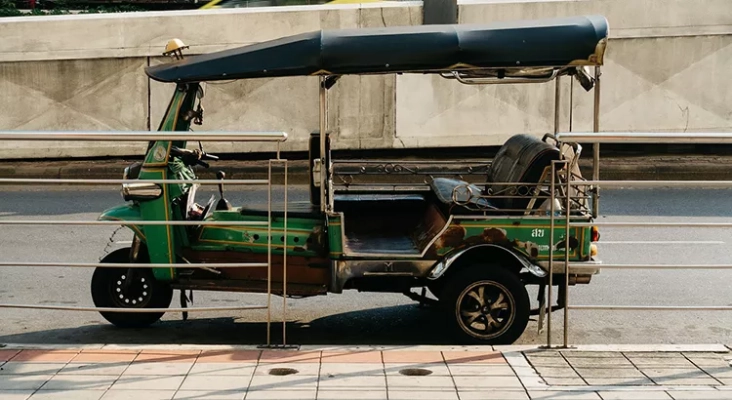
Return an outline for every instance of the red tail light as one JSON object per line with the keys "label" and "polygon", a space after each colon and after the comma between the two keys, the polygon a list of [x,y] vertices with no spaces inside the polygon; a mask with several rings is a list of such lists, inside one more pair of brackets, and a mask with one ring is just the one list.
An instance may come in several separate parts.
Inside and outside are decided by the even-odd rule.
{"label": "red tail light", "polygon": [[599,241],[600,237],[600,235],[599,231],[597,227],[592,227],[591,230],[591,240],[592,242],[596,242]]}

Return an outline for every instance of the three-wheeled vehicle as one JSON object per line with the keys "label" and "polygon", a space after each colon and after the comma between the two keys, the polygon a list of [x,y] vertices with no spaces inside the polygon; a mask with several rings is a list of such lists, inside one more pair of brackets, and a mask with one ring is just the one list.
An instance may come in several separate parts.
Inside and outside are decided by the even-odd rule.
{"label": "three-wheeled vehicle", "polygon": [[[166,308],[170,305],[174,289],[254,292],[293,296],[313,296],[353,289],[369,292],[396,292],[426,301],[425,287],[434,295],[436,305],[462,343],[511,344],[523,334],[532,313],[527,285],[539,286],[540,311],[554,311],[564,305],[546,305],[544,290],[548,285],[587,284],[598,268],[566,269],[567,263],[600,264],[595,258],[598,234],[593,227],[566,228],[553,220],[570,214],[572,222],[591,222],[596,216],[596,197],[591,189],[566,191],[566,180],[583,180],[577,163],[582,147],[573,143],[559,143],[550,132],[542,138],[520,133],[507,140],[497,152],[480,183],[436,176],[424,187],[389,185],[335,189],[330,146],[326,116],[327,94],[341,76],[351,74],[437,74],[464,84],[547,83],[569,75],[587,90],[597,89],[608,35],[608,23],[602,15],[475,25],[441,25],[317,31],[209,54],[183,58],[179,41],[171,41],[169,51],[177,60],[145,69],[149,78],[176,86],[159,131],[186,131],[203,117],[201,103],[203,96],[202,83],[209,81],[319,75],[320,79],[320,128],[310,140],[310,205],[288,204],[286,219],[282,207],[259,208],[252,204],[231,205],[224,197],[201,208],[194,200],[196,184],[155,183],[162,179],[195,179],[194,166],[215,158],[197,149],[186,149],[187,142],[162,140],[150,142],[144,161],[129,166],[123,176],[136,182],[123,185],[124,205],[105,210],[100,220],[125,221],[133,232],[132,246],[110,253],[102,262],[167,264],[180,263],[180,268],[98,268],[92,278],[92,297],[98,307]],[[146,326],[160,319],[163,313],[103,312],[105,318],[117,326]],[[219,221],[218,225],[134,225],[138,221]],[[270,261],[269,268],[211,268],[209,263],[249,263]],[[243,221],[270,221],[271,228],[225,224]],[[599,98],[596,93],[595,109],[596,129]],[[410,291],[422,288],[422,296]]]}

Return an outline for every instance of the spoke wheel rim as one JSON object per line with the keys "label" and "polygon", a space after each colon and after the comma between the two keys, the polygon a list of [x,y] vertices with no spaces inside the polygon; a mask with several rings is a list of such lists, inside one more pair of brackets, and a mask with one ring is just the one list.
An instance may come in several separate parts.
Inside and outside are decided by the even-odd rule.
{"label": "spoke wheel rim", "polygon": [[514,321],[516,307],[514,297],[504,285],[494,281],[485,280],[473,283],[462,291],[458,297],[455,308],[456,317],[461,329],[470,335],[483,340],[495,338],[506,332]]}
{"label": "spoke wheel rim", "polygon": [[132,278],[132,282],[126,282],[131,278],[126,271],[116,274],[116,278],[110,281],[110,297],[116,307],[125,308],[143,308],[148,305],[152,297],[152,283],[150,278],[144,274],[135,273]]}

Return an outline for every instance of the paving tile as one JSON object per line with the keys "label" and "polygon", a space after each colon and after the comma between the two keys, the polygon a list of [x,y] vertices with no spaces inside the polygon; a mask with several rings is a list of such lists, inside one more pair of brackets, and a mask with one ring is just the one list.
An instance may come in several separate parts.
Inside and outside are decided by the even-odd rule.
{"label": "paving tile", "polygon": [[[245,399],[248,400],[316,400],[316,388],[307,389],[301,388],[296,391],[288,390],[256,390],[247,392]],[[348,397],[349,400],[352,397]]]}
{"label": "paving tile", "polygon": [[[102,396],[101,400],[168,400],[172,399],[176,392],[175,390],[146,390],[142,392],[138,390],[117,390],[113,388],[109,390]],[[143,394],[144,398],[140,395]]]}
{"label": "paving tile", "polygon": [[692,364],[689,360],[685,359],[665,358],[630,358],[633,364],[640,368],[645,367],[668,368],[694,368],[694,364]]}
{"label": "paving tile", "polygon": [[531,391],[530,389],[529,393],[530,399],[535,400],[601,400],[598,394],[593,392],[570,392],[548,391]]}
{"label": "paving tile", "polygon": [[276,363],[295,362],[316,363],[320,363],[321,353],[320,351],[288,351],[266,350],[261,353],[259,363]]}
{"label": "paving tile", "polygon": [[196,362],[199,363],[257,363],[261,355],[261,351],[253,351],[203,351],[199,356]]}
{"label": "paving tile", "polygon": [[256,364],[250,363],[221,363],[217,362],[213,363],[206,363],[196,362],[192,367],[188,373],[188,376],[249,376],[253,375],[256,368]]}
{"label": "paving tile", "polygon": [[438,351],[382,351],[383,362],[386,364],[422,363],[439,363],[444,361],[442,353]]}
{"label": "paving tile", "polygon": [[94,375],[96,376],[78,375],[56,375],[42,386],[43,390],[106,390],[113,384],[118,377],[117,375],[110,376]]}
{"label": "paving tile", "polygon": [[717,359],[727,357],[732,357],[732,353],[726,352],[727,353],[705,352],[682,352],[683,355],[690,358],[713,358]]}
{"label": "paving tile", "polygon": [[625,357],[620,353],[616,352],[596,351],[580,351],[569,350],[565,351],[561,351],[561,354],[568,358],[576,357],[587,358],[612,358]]}
{"label": "paving tile", "polygon": [[321,363],[383,363],[381,351],[363,351],[361,352],[323,352],[321,358]]}
{"label": "paving tile", "polygon": [[588,385],[607,386],[633,386],[654,385],[654,382],[644,377],[643,378],[637,377],[616,377],[612,378],[584,378]]}
{"label": "paving tile", "polygon": [[[448,367],[451,375],[456,376],[515,376],[517,373],[509,365],[487,365],[451,364]],[[533,368],[529,370],[533,373]]]}
{"label": "paving tile", "polygon": [[34,390],[38,389],[50,379],[52,378],[52,375],[0,375],[0,390]]}
{"label": "paving tile", "polygon": [[721,382],[724,385],[732,386],[732,379],[730,378],[718,378],[717,380]]}
{"label": "paving tile", "polygon": [[688,358],[692,363],[699,367],[708,367],[727,368],[732,370],[732,368],[729,361],[719,358]]}
{"label": "paving tile", "polygon": [[373,389],[386,389],[387,380],[383,377],[373,376],[332,377],[325,377],[321,376],[318,385],[318,389],[341,390],[354,390],[356,391]]}
{"label": "paving tile", "polygon": [[67,364],[57,373],[61,375],[109,375],[120,376],[128,367],[130,363],[75,363],[71,364]]}
{"label": "paving tile", "polygon": [[497,389],[514,389],[523,388],[520,380],[516,377],[506,377],[502,376],[498,377],[482,377],[478,378],[474,377],[454,376],[453,378],[458,390],[468,390],[484,388]]}
{"label": "paving tile", "polygon": [[295,375],[279,376],[259,376],[255,375],[252,380],[250,386],[250,391],[264,391],[268,390],[289,391],[307,389],[316,389],[317,387],[318,378],[313,376],[299,376]]}
{"label": "paving tile", "polygon": [[199,355],[200,351],[193,351],[195,350],[188,351],[184,350],[174,351],[152,350],[142,350],[135,359],[135,363],[140,362],[153,362],[176,363],[193,363]]}
{"label": "paving tile", "polygon": [[342,363],[321,363],[320,377],[329,376],[384,376],[385,374],[383,365],[372,363],[359,363],[348,364]]}
{"label": "paving tile", "polygon": [[[391,364],[384,365],[384,369],[387,375],[402,376],[404,375],[400,372],[407,369],[424,369],[432,372],[427,376],[450,376],[451,374],[447,365],[444,363],[425,363]],[[474,366],[480,368],[482,366]]]}
{"label": "paving tile", "polygon": [[577,368],[576,370],[582,378],[645,378],[642,372],[636,369],[624,368],[611,368],[607,369],[593,368]]}
{"label": "paving tile", "polygon": [[111,363],[132,362],[139,353],[136,351],[114,350],[83,350],[73,358],[71,362],[74,363]]}
{"label": "paving tile", "polygon": [[460,400],[528,400],[529,398],[525,390],[492,390],[470,391],[461,390],[458,392]]}
{"label": "paving tile", "polygon": [[549,367],[553,367],[562,368],[560,367],[569,368],[570,365],[564,358],[556,357],[558,358],[540,357],[538,358],[529,358],[528,360],[531,365],[535,367],[544,366]]}
{"label": "paving tile", "polygon": [[30,397],[30,400],[67,400],[71,399],[76,400],[98,400],[105,394],[104,390],[39,390]]}
{"label": "paving tile", "polygon": [[198,390],[180,390],[175,393],[174,399],[196,400],[242,400],[245,395],[244,391],[209,390],[204,391]]}
{"label": "paving tile", "polygon": [[568,360],[571,365],[576,368],[634,368],[633,364],[626,359],[606,358],[581,358],[573,358]]}
{"label": "paving tile", "polygon": [[604,400],[670,400],[671,398],[669,395],[662,391],[601,391],[597,393]]}
{"label": "paving tile", "polygon": [[651,378],[663,377],[678,378],[698,378],[700,377],[705,378],[709,376],[703,371],[699,369],[695,368],[683,368],[685,369],[677,368],[642,368],[641,371],[646,375]]}
{"label": "paving tile", "polygon": [[240,391],[245,392],[249,386],[252,376],[246,376],[238,377],[230,376],[187,376],[178,390],[200,390],[209,391],[213,390],[234,391]]}
{"label": "paving tile", "polygon": [[[386,382],[389,389],[414,389],[418,390],[447,389],[455,390],[455,383],[453,382],[453,378],[446,376],[387,376]],[[467,378],[471,380],[475,378]]]}
{"label": "paving tile", "polygon": [[507,364],[506,360],[501,353],[496,351],[486,352],[458,352],[460,351],[452,352],[446,351],[442,352],[444,359],[448,364]]}
{"label": "paving tile", "polygon": [[723,368],[713,368],[706,367],[702,368],[702,370],[707,373],[719,379],[732,379],[732,368],[727,367]]}
{"label": "paving tile", "polygon": [[190,362],[185,363],[181,362],[134,362],[124,371],[123,376],[127,376],[174,375],[185,375],[191,370],[194,364]]}
{"label": "paving tile", "polygon": [[294,369],[298,371],[294,376],[317,376],[320,374],[321,364],[315,363],[294,363],[280,363],[262,364],[256,367],[255,375],[270,375],[270,371],[283,368]]}
{"label": "paving tile", "polygon": [[11,359],[20,352],[20,350],[0,349],[0,362],[5,362],[10,360]]}
{"label": "paving tile", "polygon": [[177,390],[185,378],[182,376],[126,376],[122,375],[112,386],[112,389],[119,390],[148,390],[152,389],[163,390]]}
{"label": "paving tile", "polygon": [[17,374],[49,375],[55,374],[63,368],[67,363],[39,363],[17,362],[7,362],[0,369],[0,375]]}
{"label": "paving tile", "polygon": [[670,395],[672,399],[677,400],[730,400],[732,396],[729,392],[709,390],[668,390],[666,393]]}
{"label": "paving tile", "polygon": [[368,391],[350,392],[346,392],[339,390],[330,390],[318,389],[317,394],[317,399],[320,400],[388,400],[387,394],[386,390],[379,390],[369,389]]}
{"label": "paving tile", "polygon": [[0,399],[7,400],[25,400],[29,398],[34,392],[34,390],[0,390]]}
{"label": "paving tile", "polygon": [[435,400],[458,400],[458,395],[455,389],[449,390],[433,390],[429,391],[411,390],[401,390],[389,388],[388,395],[389,400],[422,400],[426,399]]}
{"label": "paving tile", "polygon": [[687,378],[665,377],[652,377],[653,381],[658,384],[666,386],[707,385],[713,386],[719,384],[718,381],[710,377]]}
{"label": "paving tile", "polygon": [[655,358],[678,359],[683,359],[686,357],[680,352],[624,352],[620,354],[625,356],[629,358]]}
{"label": "paving tile", "polygon": [[548,367],[540,366],[536,367],[536,371],[539,375],[543,377],[558,378],[580,378],[573,368],[565,367]]}
{"label": "paving tile", "polygon": [[547,385],[554,386],[582,386],[586,385],[585,381],[581,378],[577,377],[576,378],[558,377],[544,377],[543,379]]}
{"label": "paving tile", "polygon": [[56,363],[67,363],[73,359],[78,353],[78,351],[64,350],[23,350],[12,358],[12,362],[33,362]]}

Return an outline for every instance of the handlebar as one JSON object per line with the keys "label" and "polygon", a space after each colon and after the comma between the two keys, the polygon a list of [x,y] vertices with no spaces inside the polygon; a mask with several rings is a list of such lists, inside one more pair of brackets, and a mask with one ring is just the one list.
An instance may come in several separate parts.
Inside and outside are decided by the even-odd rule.
{"label": "handlebar", "polygon": [[191,166],[196,165],[200,165],[206,168],[211,167],[208,163],[202,160],[219,160],[219,157],[211,154],[196,150],[183,149],[173,146],[171,149],[170,154],[177,157],[180,157],[184,164]]}

